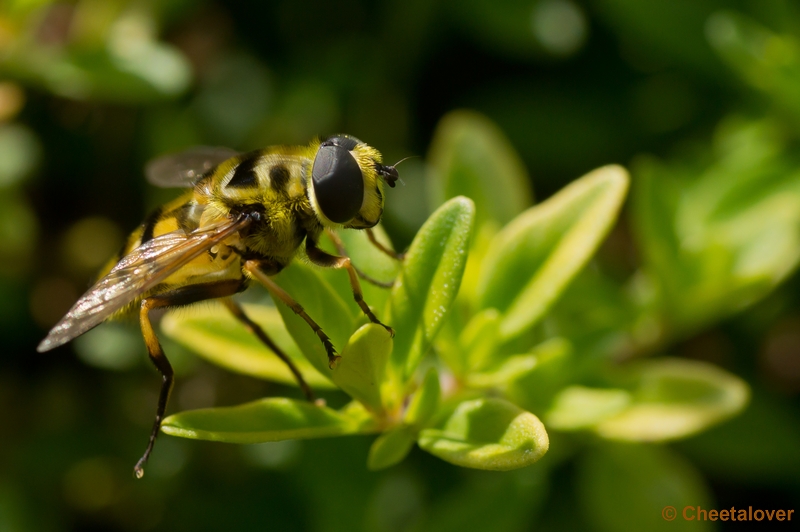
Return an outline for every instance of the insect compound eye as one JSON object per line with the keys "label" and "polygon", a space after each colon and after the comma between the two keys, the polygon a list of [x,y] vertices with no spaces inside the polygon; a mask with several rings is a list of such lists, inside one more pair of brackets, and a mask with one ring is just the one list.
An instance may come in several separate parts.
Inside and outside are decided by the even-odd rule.
{"label": "insect compound eye", "polygon": [[330,137],[321,143],[321,146],[338,146],[344,148],[349,151],[353,150],[357,145],[361,143],[357,138],[351,136],[345,135],[335,135]]}
{"label": "insect compound eye", "polygon": [[362,173],[355,158],[346,147],[323,143],[320,147],[315,158],[312,170],[313,185],[317,203],[325,216],[330,220],[336,223],[344,223],[353,219],[360,210],[364,196],[364,185]]}

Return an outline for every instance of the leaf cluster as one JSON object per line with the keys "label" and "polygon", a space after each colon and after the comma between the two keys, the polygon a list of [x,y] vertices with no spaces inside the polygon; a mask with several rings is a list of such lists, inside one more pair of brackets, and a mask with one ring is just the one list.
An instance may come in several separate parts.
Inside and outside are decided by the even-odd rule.
{"label": "leaf cluster", "polygon": [[[163,432],[185,437],[244,443],[378,432],[368,458],[369,468],[381,469],[401,461],[414,444],[452,464],[479,469],[508,470],[536,463],[549,449],[549,432],[587,433],[610,441],[653,442],[679,439],[701,431],[739,412],[748,402],[749,390],[744,381],[708,363],[672,358],[642,358],[725,311],[748,305],[781,279],[797,263],[760,262],[772,284],[765,284],[752,275],[743,278],[758,290],[712,290],[721,270],[695,281],[706,299],[694,301],[684,272],[692,271],[694,256],[663,249],[675,243],[683,216],[707,216],[716,221],[699,224],[711,235],[734,235],[745,249],[764,235],[755,227],[748,238],[726,226],[746,223],[753,205],[738,209],[733,188],[702,180],[687,185],[651,176],[660,170],[657,162],[639,162],[641,178],[634,189],[633,216],[644,251],[644,265],[622,283],[603,273],[591,259],[616,222],[630,183],[627,171],[618,166],[605,166],[584,176],[541,203],[528,208],[527,199],[534,196],[521,164],[503,134],[483,116],[464,111],[448,115],[440,125],[429,156],[433,202],[442,202],[417,233],[401,266],[376,250],[359,231],[342,234],[352,260],[376,279],[396,279],[391,290],[365,286],[365,299],[398,331],[393,341],[382,327],[367,322],[353,302],[342,272],[324,271],[299,262],[277,276],[276,281],[302,304],[342,350],[342,362],[332,371],[317,336],[287,306],[247,306],[248,312],[276,339],[316,388],[340,388],[353,400],[340,410],[283,398],[268,398],[242,406],[177,413],[164,421]],[[206,309],[169,315],[163,324],[166,333],[210,360],[240,373],[291,383],[293,379],[284,366],[220,310]],[[698,254],[715,253],[715,239],[691,234]],[[725,249],[735,254],[739,248],[727,241]],[[680,189],[680,206],[669,202]]]}

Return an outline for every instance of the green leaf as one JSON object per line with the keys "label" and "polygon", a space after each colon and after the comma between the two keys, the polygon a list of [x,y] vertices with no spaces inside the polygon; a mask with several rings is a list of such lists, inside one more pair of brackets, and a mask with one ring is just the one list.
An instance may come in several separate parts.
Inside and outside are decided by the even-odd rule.
{"label": "green leaf", "polygon": [[532,203],[532,193],[529,180],[522,161],[502,131],[486,117],[475,112],[462,110],[449,113],[439,122],[432,143],[428,159],[433,172],[434,196],[433,205],[438,205],[449,199],[460,195],[472,198],[476,206],[476,222],[479,227],[487,220],[495,220],[502,226],[520,213]]}
{"label": "green leaf", "polygon": [[419,231],[406,256],[403,269],[394,286],[389,304],[390,312],[389,322],[397,332],[392,360],[393,370],[401,381],[405,382],[413,372],[441,326],[458,292],[467,257],[474,216],[474,204],[468,198],[458,197],[446,202],[430,217]]}
{"label": "green leaf", "polygon": [[233,443],[259,443],[291,439],[328,437],[341,435],[373,432],[375,428],[358,416],[353,416],[311,403],[281,398],[267,398],[261,400],[233,407],[202,409],[178,413],[168,417],[163,421],[161,430],[168,434],[185,438],[218,441]]}
{"label": "green leaf", "polygon": [[572,386],[565,389],[556,396],[552,407],[545,416],[545,423],[549,428],[559,430],[573,430],[587,428],[617,414],[626,408],[631,402],[631,394],[624,390],[614,389],[599,389],[580,386]]}
{"label": "green leaf", "polygon": [[[345,302],[322,276],[320,272],[305,264],[296,261],[273,279],[279,285],[303,307],[308,315],[315,321],[330,338],[337,352],[341,352],[355,328],[357,307],[354,302],[350,306]],[[322,343],[316,334],[303,318],[296,314],[278,299],[276,305],[290,334],[307,359],[321,375],[329,376],[330,372],[327,354]]]}
{"label": "green leaf", "polygon": [[640,441],[660,441],[678,439],[699,432],[736,414],[744,408],[749,398],[749,389],[746,383],[737,377],[708,363],[679,359],[660,359],[639,362],[630,366],[628,378],[633,384],[631,404],[617,415],[604,420],[595,426],[595,431],[602,437],[615,440]]}
{"label": "green leaf", "polygon": [[[531,371],[515,373],[512,381],[506,381],[506,396],[515,403],[533,412],[540,413],[548,409],[557,393],[571,380],[574,370],[575,361],[573,344],[565,339],[556,337],[535,346],[530,353],[537,360]],[[522,359],[518,364],[523,364],[526,359]]]}
{"label": "green leaf", "polygon": [[479,372],[472,372],[465,376],[466,384],[471,387],[478,388],[502,388],[511,382],[518,379],[534,370],[538,363],[537,355],[529,354],[518,355],[506,356],[502,362],[497,366],[487,370]]}
{"label": "green leaf", "polygon": [[[403,262],[390,257],[375,247],[369,240],[365,231],[353,230],[341,230],[339,235],[344,244],[347,254],[358,269],[376,280],[384,282],[390,282],[395,280],[399,274]],[[364,299],[375,312],[384,309],[392,290],[377,286],[360,278]],[[393,249],[391,242],[382,227],[379,225],[373,228],[376,239],[389,249]],[[352,292],[345,272],[334,272],[342,276],[341,282],[347,285],[347,298],[352,300]]]}
{"label": "green leaf", "polygon": [[552,309],[547,318],[548,330],[552,334],[568,338],[582,352],[596,352],[599,357],[606,358],[610,355],[628,352],[641,352],[657,343],[661,333],[658,313],[654,305],[655,297],[650,279],[641,273],[630,278],[624,286],[616,279],[597,268],[585,268],[569,285],[558,302]]}
{"label": "green leaf", "polygon": [[[663,531],[684,530],[709,530],[713,527],[709,521],[685,520],[681,514],[685,508],[695,509],[699,506],[707,510],[713,508],[709,494],[700,474],[690,464],[668,448],[635,444],[606,444],[598,446],[586,453],[578,464],[578,475],[577,482],[579,501],[587,521],[601,532],[625,532],[633,530]],[[668,505],[677,510],[676,518],[671,521],[664,519],[662,512]]]}
{"label": "green leaf", "polygon": [[439,404],[441,393],[440,381],[438,372],[435,367],[431,367],[426,374],[420,387],[411,397],[409,405],[405,413],[404,422],[409,425],[414,425],[418,427],[423,427],[434,415]]}
{"label": "green leaf", "polygon": [[418,443],[421,448],[448,462],[465,467],[480,469],[505,471],[527,466],[539,460],[548,450],[549,440],[544,426],[537,417],[502,399],[480,398],[461,402],[439,429],[426,429],[420,432]]}
{"label": "green leaf", "polygon": [[568,362],[572,347],[566,339],[555,337],[537,345],[526,354],[508,355],[496,354],[490,365],[482,371],[472,372],[465,377],[466,385],[477,388],[497,388],[503,390],[510,397],[517,397],[514,391],[523,388],[527,396],[538,398],[535,400],[520,401],[527,405],[532,404],[539,408],[543,403],[547,403],[556,390],[561,389],[566,376],[563,371]]}
{"label": "green leaf", "polygon": [[370,410],[378,415],[383,415],[385,411],[381,390],[386,374],[386,365],[392,350],[392,339],[383,326],[371,323],[361,327],[352,336],[349,342],[342,352],[340,360],[332,373],[333,381],[343,390],[362,403]]}
{"label": "green leaf", "polygon": [[[66,47],[62,53],[49,53],[47,49],[37,45],[16,47],[4,60],[4,70],[9,74],[30,84],[39,86],[59,96],[86,101],[101,101],[128,104],[150,103],[175,98],[187,90],[192,80],[191,66],[185,56],[176,48],[170,45],[151,40],[142,32],[131,42],[130,32],[124,36],[112,36],[107,47],[79,46]],[[116,24],[120,29],[124,24]]]}
{"label": "green leaf", "polygon": [[[161,323],[161,329],[168,336],[210,362],[236,372],[260,378],[296,385],[296,380],[286,365],[225,309],[220,305],[210,305],[194,306],[166,314]],[[293,361],[310,386],[320,388],[333,388],[329,370],[322,374],[313,367],[301,354],[285,327],[276,308],[263,305],[243,304],[243,308],[246,314],[263,328],[266,333]]]}
{"label": "green leaf", "polygon": [[370,448],[367,465],[370,470],[375,471],[387,468],[402,461],[411,449],[415,440],[416,432],[412,427],[401,425],[383,433],[375,440]]}
{"label": "green leaf", "polygon": [[[390,283],[395,280],[402,266],[402,262],[389,256],[381,251],[370,242],[365,231],[361,230],[342,229],[336,233],[343,245],[345,254],[351,259],[354,266],[364,274],[379,282]],[[352,288],[346,270],[314,267],[314,272],[327,282],[330,286],[351,309],[358,311],[353,314],[357,319],[368,320],[355,305]],[[381,318],[380,311],[384,308],[391,293],[391,289],[376,285],[359,276],[364,300]],[[324,234],[320,238],[319,244],[322,249],[334,255],[341,255],[340,251],[329,237]],[[371,228],[379,242],[389,249],[394,249],[381,224]]]}
{"label": "green leaf", "polygon": [[465,355],[467,359],[467,366],[472,372],[483,369],[492,362],[492,358],[498,346],[499,340],[500,313],[495,308],[489,308],[475,314],[462,331],[459,338],[460,349]]}
{"label": "green leaf", "polygon": [[800,76],[800,42],[792,35],[783,35],[775,33],[751,19],[735,12],[716,12],[709,18],[706,28],[708,40],[716,51],[741,78],[755,89],[764,92],[794,115],[795,119],[800,119],[800,95],[797,90],[797,81]]}
{"label": "green leaf", "polygon": [[477,294],[476,292],[481,271],[481,266],[486,259],[487,255],[496,236],[500,229],[499,224],[488,222],[477,227],[470,248],[470,252],[462,281],[462,287],[459,293],[459,300],[464,301],[469,309],[469,314],[473,314],[477,306]]}
{"label": "green leaf", "polygon": [[790,148],[783,127],[771,120],[753,121],[732,119],[724,122],[717,131],[714,144],[714,159],[710,165],[706,159],[665,164],[651,158],[641,159],[636,165],[636,185],[633,196],[633,226],[645,263],[644,272],[652,279],[665,330],[674,337],[683,337],[713,321],[747,307],[762,298],[794,271],[800,261],[800,178],[795,163],[787,153]]}
{"label": "green leaf", "polygon": [[571,184],[546,201],[530,209],[515,219],[496,236],[483,263],[477,291],[480,308],[495,308],[503,314],[500,329],[501,338],[510,340],[529,329],[540,320],[577,273],[583,268],[613,224],[628,186],[627,172],[619,166],[607,166],[594,171]]}

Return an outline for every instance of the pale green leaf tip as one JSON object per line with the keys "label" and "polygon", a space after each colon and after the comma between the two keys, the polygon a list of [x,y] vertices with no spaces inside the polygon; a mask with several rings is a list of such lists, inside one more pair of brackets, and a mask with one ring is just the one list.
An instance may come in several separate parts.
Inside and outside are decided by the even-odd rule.
{"label": "pale green leaf tip", "polygon": [[617,389],[598,389],[581,386],[571,386],[562,390],[556,397],[551,408],[545,416],[546,425],[551,429],[568,431],[589,428],[619,413],[631,404],[631,394],[625,390]]}
{"label": "pale green leaf tip", "polygon": [[602,421],[594,429],[602,437],[612,440],[643,442],[666,441],[684,438],[702,431],[739,413],[749,402],[750,392],[748,384],[738,377],[708,363],[679,359],[666,358],[641,363],[639,387],[633,394],[633,403],[617,415]]}
{"label": "pale green leaf tip", "polygon": [[410,451],[414,443],[415,438],[415,434],[412,428],[407,426],[399,426],[380,435],[373,443],[370,449],[367,462],[368,469],[376,471],[388,468],[402,461]]}
{"label": "pale green leaf tip", "polygon": [[616,191],[615,196],[620,204],[627,193],[630,183],[630,176],[628,171],[625,167],[615,164],[610,164],[598,168],[591,171],[576,181],[574,184],[585,183],[586,187],[603,184]]}
{"label": "pale green leaf tip", "polygon": [[272,397],[236,406],[192,410],[171,415],[162,422],[161,429],[164,433],[180,437],[232,443],[258,443],[291,439],[328,437],[362,432],[363,427],[350,417],[329,408],[304,401],[299,401],[286,398]]}
{"label": "pale green leaf tip", "polygon": [[333,381],[343,390],[366,406],[372,411],[381,415],[384,411],[381,393],[381,386],[386,377],[385,368],[393,347],[393,341],[388,331],[381,325],[370,323],[359,328],[351,337],[341,354],[341,359],[332,372]]}
{"label": "pale green leaf tip", "polygon": [[418,443],[421,448],[450,463],[464,467],[487,470],[506,471],[528,466],[539,460],[549,450],[549,439],[545,427],[537,417],[501,399],[483,398],[462,402],[441,429],[426,429],[420,432]]}

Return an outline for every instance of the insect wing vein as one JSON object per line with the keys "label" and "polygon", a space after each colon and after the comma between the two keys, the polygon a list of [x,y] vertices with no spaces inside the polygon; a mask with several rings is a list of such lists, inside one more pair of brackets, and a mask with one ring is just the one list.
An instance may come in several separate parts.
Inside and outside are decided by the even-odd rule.
{"label": "insect wing vein", "polygon": [[130,252],[105,276],[98,281],[85,293],[39,345],[37,351],[42,352],[52,349],[69,341],[94,327],[164,280],[192,260],[250,223],[250,218],[243,217],[203,228],[188,234],[179,230],[156,237]]}

